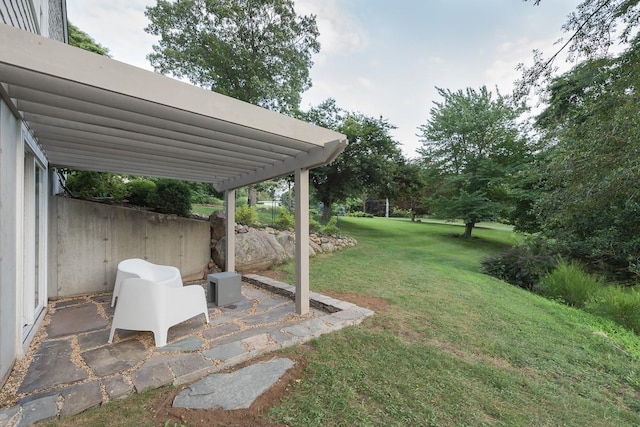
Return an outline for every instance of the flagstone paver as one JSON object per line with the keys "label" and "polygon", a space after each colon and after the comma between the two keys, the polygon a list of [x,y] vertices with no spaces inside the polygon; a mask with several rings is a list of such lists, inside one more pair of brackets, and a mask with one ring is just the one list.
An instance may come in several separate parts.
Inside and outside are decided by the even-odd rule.
{"label": "flagstone paver", "polygon": [[[58,309],[51,315],[51,321],[47,328],[47,333],[50,338],[58,337],[96,330],[103,329],[107,326],[107,322],[99,316],[96,304],[85,304],[78,306],[74,306]],[[78,318],[87,319],[83,322],[77,322]]]}
{"label": "flagstone paver", "polygon": [[17,406],[4,409],[0,409],[0,427],[7,427],[15,425],[21,417],[21,413],[20,415],[21,408]]}
{"label": "flagstone paver", "polygon": [[166,346],[157,348],[155,351],[160,353],[165,352],[173,352],[177,351],[186,352],[192,351],[191,352],[199,350],[202,346],[204,342],[202,339],[196,336],[191,336],[167,345]]}
{"label": "flagstone paver", "polygon": [[106,392],[110,399],[116,399],[125,397],[129,395],[134,392],[134,385],[128,382],[121,376],[115,376],[117,377],[110,378],[103,380],[104,387]]}
{"label": "flagstone paver", "polygon": [[22,405],[22,413],[19,422],[17,423],[17,427],[24,427],[29,426],[37,422],[51,418],[57,415],[58,408],[57,405],[57,396],[53,395],[51,396],[47,396],[34,400],[28,402]]}
{"label": "flagstone paver", "polygon": [[28,371],[18,390],[19,393],[28,393],[37,390],[55,386],[62,384],[69,384],[89,378],[88,373],[82,368],[73,363],[71,359],[72,353],[72,346],[70,340],[66,339],[65,340],[49,341],[44,342],[34,356],[34,361],[30,366]]}
{"label": "flagstone paver", "polygon": [[139,393],[147,389],[155,389],[165,385],[169,385],[173,383],[174,377],[169,367],[165,364],[154,364],[148,365],[146,364],[131,375],[132,382],[137,392]]}
{"label": "flagstone paver", "polygon": [[175,397],[173,406],[194,409],[201,409],[221,407],[226,410],[241,409],[249,408],[255,399],[271,387],[286,371],[294,366],[294,362],[286,358],[278,358],[267,362],[257,363],[228,374],[213,374],[193,384]]}
{"label": "flagstone paver", "polygon": [[249,351],[238,341],[234,341],[229,343],[217,346],[203,353],[206,357],[222,361],[225,361],[234,357],[247,353]]}
{"label": "flagstone paver", "polygon": [[62,407],[60,414],[62,417],[75,415],[88,409],[100,405],[103,401],[103,399],[100,384],[97,380],[92,382],[86,383],[73,386],[65,390],[61,394],[65,403]]}
{"label": "flagstone paver", "polygon": [[136,340],[127,340],[104,347],[82,353],[82,357],[95,374],[99,376],[106,376],[114,373],[128,370],[144,360],[148,356],[149,352],[143,344]]}
{"label": "flagstone paver", "polygon": [[110,331],[109,329],[104,329],[102,330],[89,332],[78,335],[78,344],[80,351],[84,351],[106,345],[104,344],[108,342]]}
{"label": "flagstone paver", "polygon": [[[116,343],[107,344],[114,308],[110,307],[111,295],[107,293],[53,301],[54,311],[47,315],[44,339],[31,357],[32,361],[16,393],[16,406],[0,409],[0,427],[20,427],[58,416],[67,416],[101,404],[106,399],[124,398],[132,393],[171,384],[175,385],[193,382],[274,350],[305,342],[315,337],[359,322],[374,313],[370,310],[317,294],[310,302],[311,312],[304,316],[295,315],[294,288],[284,283],[254,275],[246,275],[242,288],[242,301],[222,308],[209,304],[210,324],[205,324],[203,315],[170,328],[168,345],[162,348],[148,347],[153,335],[149,332],[118,330]],[[261,373],[262,365],[258,372],[245,368],[229,375],[234,380],[226,380],[240,387],[234,391],[225,390],[226,402],[212,404],[223,407],[243,407],[248,404],[247,391],[256,391],[256,381],[267,385],[289,368]],[[214,396],[201,396],[205,400],[215,401]]]}

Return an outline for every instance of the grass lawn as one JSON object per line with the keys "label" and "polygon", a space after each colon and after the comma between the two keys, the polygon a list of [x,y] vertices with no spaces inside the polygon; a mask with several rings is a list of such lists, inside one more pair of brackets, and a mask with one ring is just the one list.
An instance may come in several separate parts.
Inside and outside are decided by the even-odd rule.
{"label": "grass lawn", "polygon": [[193,204],[192,207],[191,212],[195,214],[205,215],[207,216],[211,215],[212,212],[218,210],[224,210],[224,206],[211,205]]}
{"label": "grass lawn", "polygon": [[[477,228],[469,241],[452,236],[464,232],[461,226],[400,220],[340,217],[343,234],[355,236],[358,246],[330,255],[317,256],[311,260],[311,286],[314,291],[342,294],[345,299],[376,299],[377,314],[360,325],[323,336],[312,343],[312,350],[288,349],[283,353],[301,353],[308,361],[303,378],[291,386],[283,401],[265,415],[275,422],[293,426],[484,426],[640,426],[640,339],[608,322],[527,292],[479,273],[479,261],[486,255],[506,248],[518,240],[509,229]],[[125,425],[150,425],[148,412],[134,408],[149,408],[152,395],[132,398],[135,403]],[[293,265],[282,266],[292,284]]]}
{"label": "grass lawn", "polygon": [[[278,214],[278,208],[272,209],[263,207],[257,210],[258,214],[258,222],[264,225],[273,225]],[[209,216],[213,211],[217,211],[219,210],[224,211],[224,205],[212,205],[192,204],[192,213],[196,213],[202,215]]]}
{"label": "grass lawn", "polygon": [[[528,426],[553,425],[586,426],[640,425],[640,342],[636,336],[619,329],[607,322],[529,293],[479,273],[479,261],[487,254],[507,247],[517,239],[509,230],[476,229],[470,242],[451,235],[463,231],[460,226],[381,219],[341,218],[343,232],[358,238],[358,246],[335,255],[317,257],[311,260],[311,282],[313,290],[352,293],[382,298],[388,301],[388,307],[360,326],[319,338],[311,354],[306,377],[294,387],[281,406],[272,409],[271,414],[279,421],[298,426],[353,425],[485,425]],[[607,332],[617,343],[598,332]],[[286,266],[291,279],[293,266]]]}

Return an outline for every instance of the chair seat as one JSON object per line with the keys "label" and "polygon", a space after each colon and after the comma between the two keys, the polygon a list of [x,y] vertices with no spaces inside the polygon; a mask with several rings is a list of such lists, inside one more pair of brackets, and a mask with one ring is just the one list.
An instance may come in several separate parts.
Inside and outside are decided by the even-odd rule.
{"label": "chair seat", "polygon": [[122,281],[120,288],[120,293],[114,315],[108,342],[111,343],[116,329],[122,329],[153,332],[156,347],[166,346],[169,328],[203,313],[208,324],[209,318],[205,292],[203,288],[197,285],[176,287],[167,286],[150,280],[138,278],[129,278]]}

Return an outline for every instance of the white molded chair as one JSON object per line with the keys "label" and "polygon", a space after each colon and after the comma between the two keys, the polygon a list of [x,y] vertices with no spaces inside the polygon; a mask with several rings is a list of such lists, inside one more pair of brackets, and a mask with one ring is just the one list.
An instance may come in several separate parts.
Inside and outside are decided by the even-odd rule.
{"label": "white molded chair", "polygon": [[119,296],[121,285],[124,280],[130,278],[143,278],[167,286],[178,288],[183,286],[183,284],[180,272],[176,267],[165,265],[157,265],[142,259],[134,258],[123,260],[118,264],[116,277],[112,299],[111,308],[115,305],[116,300]]}
{"label": "white molded chair", "polygon": [[120,288],[120,294],[114,315],[108,342],[111,343],[116,329],[122,329],[153,332],[156,346],[161,347],[167,344],[168,328],[204,313],[207,323],[209,323],[207,304],[204,288],[197,285],[186,286],[178,288],[165,286],[149,280],[137,278],[130,278],[123,281]]}

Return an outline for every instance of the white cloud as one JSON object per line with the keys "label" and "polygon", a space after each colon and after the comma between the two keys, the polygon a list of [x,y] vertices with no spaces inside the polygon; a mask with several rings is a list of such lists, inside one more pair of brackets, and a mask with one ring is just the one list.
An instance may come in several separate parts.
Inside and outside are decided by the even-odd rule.
{"label": "white cloud", "polygon": [[336,0],[326,0],[322,1],[312,0],[300,0],[296,2],[296,13],[305,15],[312,14],[316,15],[316,19],[320,35],[319,39],[321,44],[321,59],[323,53],[330,54],[346,54],[365,50],[369,43],[367,32],[359,20],[353,16]]}
{"label": "white cloud", "polygon": [[360,77],[359,79],[358,77],[358,81],[360,85],[360,86],[366,89],[374,87],[374,83],[369,79],[364,77]]}
{"label": "white cloud", "polygon": [[112,57],[117,60],[146,69],[153,69],[145,58],[152,50],[152,45],[156,40],[155,36],[145,33],[143,29],[148,25],[148,20],[144,15],[145,6],[154,3],[148,0],[119,0],[108,2],[89,2],[85,0],[67,0],[68,13],[70,21],[92,37],[99,43],[108,48]]}

